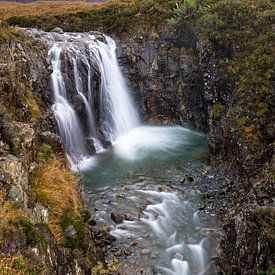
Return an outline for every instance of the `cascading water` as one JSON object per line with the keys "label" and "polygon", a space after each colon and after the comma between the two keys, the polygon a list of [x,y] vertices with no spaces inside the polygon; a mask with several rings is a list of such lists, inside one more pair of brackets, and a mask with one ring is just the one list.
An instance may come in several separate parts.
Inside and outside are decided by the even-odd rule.
{"label": "cascading water", "polygon": [[65,145],[66,151],[69,157],[72,157],[78,159],[82,158],[86,153],[82,131],[79,126],[80,124],[77,117],[76,113],[73,108],[68,102],[67,97],[65,85],[61,70],[61,57],[62,49],[56,45],[54,45],[49,52],[52,62],[53,72],[51,76],[54,94],[54,103],[52,107],[58,126],[60,135]]}
{"label": "cascading water", "polygon": [[138,114],[134,107],[127,87],[117,61],[116,52],[116,43],[109,37],[105,37],[105,43],[98,40],[94,40],[89,44],[89,48],[99,67],[101,78],[101,110],[103,110],[104,116],[102,124],[104,134],[110,141],[115,142],[117,138],[128,133],[132,130],[140,125]]}
{"label": "cascading water", "polygon": [[[115,173],[122,173],[124,168],[131,163],[138,163],[141,159],[145,164],[144,169],[157,158],[165,160],[169,157],[192,155],[195,147],[204,146],[201,135],[181,127],[160,127],[142,126],[137,112],[132,101],[116,57],[116,46],[114,41],[109,37],[100,34],[88,33],[48,33],[35,30],[28,30],[35,37],[44,41],[50,45],[49,55],[51,59],[53,71],[51,77],[51,84],[54,95],[54,102],[52,108],[57,123],[60,136],[64,142],[67,155],[72,166],[77,165],[87,178],[94,178],[97,182],[96,173],[89,165],[84,165],[85,159],[89,159],[92,145],[98,154],[97,160],[104,155],[103,145],[107,140],[113,144],[113,156],[115,165],[121,164],[123,166],[108,169],[107,164],[103,173],[99,168],[100,177],[109,176],[112,183],[116,177]],[[208,270],[210,259],[206,252],[207,240],[200,237],[200,242],[192,240],[189,244],[178,238],[180,228],[191,222],[195,226],[188,230],[193,231],[200,226],[198,212],[192,208],[188,208],[189,203],[180,199],[175,192],[163,192],[154,190],[145,190],[148,184],[144,184],[144,190],[126,191],[132,194],[128,200],[137,200],[146,198],[149,202],[139,217],[137,221],[123,221],[122,225],[130,229],[125,231],[118,226],[113,227],[112,234],[118,237],[129,234],[131,228],[135,230],[146,227],[158,238],[158,245],[163,251],[163,262],[158,267],[158,274],[190,275],[197,274],[212,274]],[[100,220],[107,220],[105,209]],[[185,221],[184,216],[192,215]],[[88,175],[92,170],[92,177]],[[149,161],[146,166],[145,159]],[[186,223],[181,225],[183,219]],[[168,266],[163,268],[162,264]]]}
{"label": "cascading water", "polygon": [[[139,117],[131,99],[124,79],[120,70],[116,56],[116,44],[111,38],[103,35],[94,35],[91,33],[66,33],[62,34],[58,33],[47,33],[34,30],[30,30],[31,35],[38,37],[50,45],[49,55],[52,63],[53,72],[51,76],[52,87],[54,94],[54,103],[52,107],[58,126],[59,133],[64,143],[67,154],[71,164],[78,164],[89,156],[89,144],[87,140],[91,139],[96,152],[101,152],[103,148],[99,139],[114,143],[120,136],[125,135],[140,125]],[[100,106],[98,112],[97,121],[100,123],[95,124],[95,118],[93,86],[93,77],[96,73],[99,77],[99,95],[97,100]],[[67,82],[72,83],[69,88]],[[79,115],[79,109],[81,109],[81,115]]]}

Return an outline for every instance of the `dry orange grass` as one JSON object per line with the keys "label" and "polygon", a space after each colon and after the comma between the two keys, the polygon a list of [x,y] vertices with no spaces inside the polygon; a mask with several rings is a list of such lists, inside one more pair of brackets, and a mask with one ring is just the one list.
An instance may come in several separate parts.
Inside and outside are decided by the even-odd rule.
{"label": "dry orange grass", "polygon": [[69,1],[57,1],[51,2],[45,1],[41,1],[30,3],[26,3],[4,2],[0,2],[0,20],[4,20],[12,16],[26,16],[37,15],[35,16],[44,15],[54,15],[70,13],[74,13],[82,11],[86,11],[98,9],[104,6],[108,5],[112,2],[121,2],[118,0],[110,0],[110,1],[98,3],[81,2]]}
{"label": "dry orange grass", "polygon": [[50,164],[47,164],[40,168],[36,176],[34,177],[33,182],[34,187],[36,190],[37,197],[39,201],[40,201],[49,208],[49,226],[53,232],[55,236],[57,241],[60,243],[63,237],[62,230],[60,226],[60,219],[62,215],[67,212],[74,217],[78,217],[82,208],[82,202],[78,190],[76,179],[68,168],[62,166],[58,160],[54,159]]}
{"label": "dry orange grass", "polygon": [[2,240],[3,242],[2,230],[17,230],[11,222],[16,220],[23,219],[27,219],[26,213],[21,209],[15,206],[11,201],[7,200],[1,205],[0,206],[0,244]]}
{"label": "dry orange grass", "polygon": [[[5,234],[8,232],[14,232],[19,229],[17,229],[12,222],[22,219],[27,219],[26,213],[21,209],[17,207],[10,201],[5,201],[0,207],[0,245],[5,241]],[[24,258],[20,255],[10,255],[8,256],[0,252],[0,275],[20,274],[24,274],[23,267],[21,264],[25,264]],[[1,192],[0,197],[4,194]]]}
{"label": "dry orange grass", "polygon": [[9,257],[7,257],[3,254],[0,254],[0,274],[3,275],[19,275],[28,274],[24,272],[23,268],[20,267],[20,263],[24,263],[24,258],[20,255],[13,256]]}

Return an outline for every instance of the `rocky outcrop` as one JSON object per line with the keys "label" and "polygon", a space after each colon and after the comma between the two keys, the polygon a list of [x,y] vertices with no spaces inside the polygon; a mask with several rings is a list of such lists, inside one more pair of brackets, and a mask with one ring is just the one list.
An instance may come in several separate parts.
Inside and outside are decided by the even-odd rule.
{"label": "rocky outcrop", "polygon": [[[270,216],[274,216],[274,208],[272,208],[272,197],[274,193],[274,184],[267,174],[272,164],[272,143],[269,135],[264,137],[263,144],[267,143],[266,150],[261,152],[262,156],[257,167],[253,166],[259,155],[251,153],[253,151],[248,143],[243,143],[231,113],[234,109],[238,113],[238,105],[235,101],[236,85],[236,78],[229,74],[227,66],[234,57],[234,50],[232,46],[224,44],[220,41],[213,39],[208,43],[199,39],[196,34],[196,30],[189,24],[183,24],[175,35],[171,35],[164,31],[153,31],[146,37],[125,35],[117,39],[119,47],[118,54],[123,70],[128,78],[141,112],[148,121],[154,123],[187,125],[201,129],[207,134],[211,165],[223,167],[232,173],[235,177],[233,181],[234,189],[229,184],[226,188],[230,194],[236,192],[234,207],[230,206],[220,210],[226,218],[221,218],[224,223],[224,230],[225,234],[220,248],[220,271],[226,274],[256,274],[261,270],[269,270],[273,265],[271,256],[274,245],[274,233],[271,229],[274,225],[264,222],[265,226],[271,230],[268,234],[259,223],[259,215],[258,206],[270,208]],[[262,132],[266,131],[262,127]],[[255,167],[252,172],[251,167]]]}
{"label": "rocky outcrop", "polygon": [[[137,36],[127,36],[117,39],[118,43],[118,57],[124,73],[128,78],[133,91],[141,113],[146,120],[152,123],[189,125],[206,131],[207,127],[207,119],[204,110],[204,98],[201,89],[201,83],[198,64],[194,51],[191,47],[184,47],[179,44],[177,40],[166,32],[159,32],[151,31],[147,37]],[[195,40],[195,34],[191,32],[190,36]]]}
{"label": "rocky outcrop", "polygon": [[[85,219],[80,215],[75,221],[71,218],[68,222],[78,224],[82,229],[77,229],[77,236],[70,237],[71,243],[62,242],[62,231],[58,238],[51,224],[53,220],[51,206],[47,202],[39,197],[37,186],[42,167],[53,161],[60,164],[56,167],[58,173],[57,177],[67,170],[63,146],[56,132],[56,128],[51,109],[51,99],[45,92],[50,79],[51,67],[47,56],[48,50],[42,43],[35,41],[28,36],[19,31],[13,37],[13,31],[8,28],[4,30],[9,38],[7,42],[0,45],[0,190],[0,269],[6,274],[13,272],[20,274],[28,274],[34,272],[46,274],[83,274],[91,271],[92,267],[99,261],[105,262],[100,246],[95,244],[92,235],[91,228],[88,224],[89,219]],[[78,238],[81,231],[81,238],[85,238],[85,242],[75,246],[74,240]],[[47,189],[47,182],[39,182],[43,187]],[[65,231],[69,225],[64,225],[61,229]],[[80,197],[77,190],[72,191]],[[67,240],[65,234],[63,239]],[[61,221],[57,221],[58,226]]]}

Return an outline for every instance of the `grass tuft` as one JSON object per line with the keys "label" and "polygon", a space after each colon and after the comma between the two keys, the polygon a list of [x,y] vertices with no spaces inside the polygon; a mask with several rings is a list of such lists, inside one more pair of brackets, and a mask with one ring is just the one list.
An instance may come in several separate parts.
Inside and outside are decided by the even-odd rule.
{"label": "grass tuft", "polygon": [[49,209],[49,227],[53,232],[56,238],[59,243],[63,241],[63,230],[60,221],[65,212],[72,216],[71,217],[75,219],[79,217],[82,209],[82,203],[79,195],[75,177],[72,175],[70,170],[58,160],[54,157],[52,160],[45,164],[39,167],[34,173],[32,179],[32,184],[36,194],[36,199]]}

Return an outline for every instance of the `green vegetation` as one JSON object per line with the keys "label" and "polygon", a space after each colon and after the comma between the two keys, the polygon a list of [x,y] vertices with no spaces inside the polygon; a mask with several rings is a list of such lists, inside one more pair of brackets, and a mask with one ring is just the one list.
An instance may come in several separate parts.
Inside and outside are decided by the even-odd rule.
{"label": "green vegetation", "polygon": [[190,17],[194,16],[198,10],[199,5],[198,0],[183,0],[185,1],[180,1],[179,4],[177,3],[175,8],[173,10],[173,16],[167,20],[168,25],[169,25],[175,28],[176,27],[184,20],[188,19]]}
{"label": "green vegetation", "polygon": [[[83,208],[77,186],[76,179],[71,173],[62,160],[56,158],[51,147],[46,144],[42,144],[39,148],[37,153],[38,167],[32,172],[32,185],[35,195],[35,200],[49,209],[49,226],[54,234],[57,241],[61,244],[64,242],[64,231],[62,225],[65,225],[60,221],[69,215],[72,219],[78,221],[82,220],[81,217],[82,208]],[[80,222],[76,222],[75,226],[80,226]],[[80,243],[80,239],[78,239],[76,243]]]}
{"label": "green vegetation", "polygon": [[213,116],[214,119],[220,119],[222,116],[225,110],[225,108],[221,103],[217,103],[212,106]]}
{"label": "green vegetation", "polygon": [[74,249],[79,248],[80,248],[84,245],[85,237],[85,227],[84,223],[82,219],[76,219],[69,214],[70,213],[66,212],[60,217],[60,221],[61,229],[62,227],[64,233],[66,233],[66,229],[67,229],[71,226],[74,231],[75,229],[75,235],[73,236],[67,236],[65,235],[65,247]]}
{"label": "green vegetation", "polygon": [[[9,250],[11,245],[13,245],[13,251],[16,247],[19,251],[23,246],[31,244],[35,244],[38,240],[37,234],[34,227],[29,220],[26,213],[23,210],[10,200],[6,200],[5,202],[0,201],[0,266],[0,270],[6,274],[23,274],[19,272],[28,272],[28,265],[26,260],[20,253],[14,254],[15,253],[4,255],[3,251]],[[2,192],[0,194],[1,198],[5,196]]]}
{"label": "green vegetation", "polygon": [[258,209],[257,209],[256,213],[257,215],[258,223],[265,236],[270,240],[274,247],[275,245],[275,209],[271,207],[262,207]]}
{"label": "green vegetation", "polygon": [[275,50],[273,46],[274,34],[272,31],[272,23],[274,19],[274,5],[273,1],[265,0],[250,0],[246,1],[234,0],[207,0],[205,1],[191,1],[192,13],[188,12],[189,1],[185,1],[174,10],[174,16],[167,22],[176,29],[180,29],[187,22],[194,25],[199,39],[211,47],[226,47],[232,51],[233,57],[221,57],[219,66],[221,70],[226,71],[230,79],[235,79],[235,87],[233,97],[233,105],[229,108],[222,105],[225,103],[217,103],[212,106],[213,118],[218,120],[222,117],[226,117],[228,122],[232,129],[232,135],[243,147],[247,147],[257,167],[264,157],[265,149],[270,141],[267,134],[268,128],[272,127],[274,104],[272,100],[272,87]]}
{"label": "green vegetation", "polygon": [[119,268],[119,260],[116,258],[114,258],[107,263],[107,267],[106,268],[102,262],[98,262],[97,265],[92,268],[92,273],[90,274],[95,275],[112,274],[118,270]]}
{"label": "green vegetation", "polygon": [[133,32],[133,31],[144,34],[153,26],[157,27],[160,25],[164,25],[166,20],[172,16],[172,11],[175,6],[175,2],[171,0],[161,0],[157,1],[151,0],[134,0],[130,1],[122,0],[120,1],[113,1],[108,4],[104,5],[99,9],[90,10],[71,13],[58,14],[53,16],[49,15],[35,16],[13,16],[7,19],[8,23],[12,25],[17,25],[23,27],[37,27],[48,31],[56,27],[60,27],[66,31],[88,31],[95,30],[102,31],[106,33],[114,33]]}
{"label": "green vegetation", "polygon": [[235,0],[222,0],[218,1],[211,1],[208,3],[200,6],[195,24],[200,38],[206,41],[213,40],[223,45],[227,45],[232,48],[234,52],[234,56],[232,60],[225,59],[225,65],[231,78],[236,79],[234,98],[234,104],[228,111],[227,115],[232,124],[234,132],[240,142],[247,145],[254,157],[259,160],[261,158],[264,151],[267,136],[266,132],[272,121],[272,111],[274,108],[272,101],[272,83],[275,51],[272,45],[274,36],[272,32],[272,23],[274,12],[274,6],[271,1],[265,0],[256,1],[254,0],[243,1]]}

